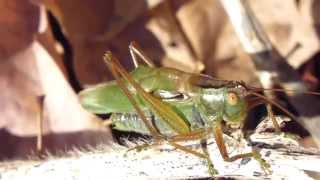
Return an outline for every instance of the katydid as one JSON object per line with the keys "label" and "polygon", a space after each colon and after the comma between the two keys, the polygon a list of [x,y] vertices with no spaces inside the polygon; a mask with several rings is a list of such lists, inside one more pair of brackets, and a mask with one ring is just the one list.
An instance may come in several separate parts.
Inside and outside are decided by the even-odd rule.
{"label": "katydid", "polygon": [[[269,171],[269,165],[261,156],[258,152],[254,150],[248,153],[236,155],[230,157],[224,143],[222,127],[226,126],[230,128],[237,129],[243,126],[250,104],[245,97],[249,95],[255,95],[262,99],[259,103],[266,101],[280,108],[285,111],[281,106],[267,99],[263,96],[249,89],[243,82],[219,80],[215,79],[210,76],[188,73],[175,69],[163,67],[155,67],[148,57],[145,55],[135,43],[131,43],[129,48],[136,67],[132,72],[128,73],[121,65],[116,58],[112,56],[111,52],[107,52],[104,57],[105,62],[114,76],[116,80],[100,84],[82,91],[79,96],[83,107],[89,111],[94,113],[101,114],[112,113],[111,118],[114,129],[125,131],[133,131],[144,134],[150,135],[154,138],[156,143],[161,141],[165,141],[178,149],[197,156],[206,160],[211,174],[217,173],[210,159],[209,154],[205,147],[201,148],[203,152],[199,152],[178,144],[180,141],[193,140],[200,140],[203,144],[212,134],[215,139],[221,155],[225,161],[231,162],[242,158],[251,157],[257,160],[264,171]],[[143,64],[139,63],[137,55],[145,62]]]}

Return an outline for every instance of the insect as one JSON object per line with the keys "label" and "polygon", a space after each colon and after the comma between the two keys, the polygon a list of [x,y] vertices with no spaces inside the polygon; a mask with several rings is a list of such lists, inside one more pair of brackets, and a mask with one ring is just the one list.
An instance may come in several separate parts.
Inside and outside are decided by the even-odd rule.
{"label": "insect", "polygon": [[[243,82],[235,81],[218,80],[206,75],[188,73],[175,69],[163,67],[155,67],[151,61],[135,43],[131,43],[129,49],[136,67],[133,71],[129,73],[124,69],[116,58],[112,56],[111,52],[107,52],[104,57],[105,62],[115,78],[115,81],[111,81],[83,90],[79,95],[83,107],[91,112],[99,114],[112,113],[111,118],[114,129],[125,131],[134,131],[144,134],[151,135],[154,139],[155,143],[164,141],[178,149],[207,160],[209,173],[213,174],[217,173],[210,158],[206,147],[202,145],[202,153],[179,144],[179,142],[189,140],[200,140],[201,144],[206,144],[207,138],[213,135],[222,156],[225,161],[231,162],[238,159],[251,157],[258,161],[262,169],[268,173],[269,165],[255,149],[247,153],[230,156],[224,143],[223,134],[223,126],[232,129],[238,129],[242,127],[248,110],[252,104],[257,104],[257,101],[250,103],[245,97],[252,95],[258,96],[262,103],[266,101],[275,105],[284,110],[282,107],[270,101],[263,96],[249,89]],[[143,60],[143,64],[138,62],[138,57]]]}

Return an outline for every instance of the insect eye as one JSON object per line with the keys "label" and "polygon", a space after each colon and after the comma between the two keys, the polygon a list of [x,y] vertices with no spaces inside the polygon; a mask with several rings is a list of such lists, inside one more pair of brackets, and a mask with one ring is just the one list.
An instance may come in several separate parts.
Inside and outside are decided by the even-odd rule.
{"label": "insect eye", "polygon": [[233,92],[229,92],[227,95],[227,103],[231,105],[236,105],[237,104],[239,99],[238,98],[237,94]]}

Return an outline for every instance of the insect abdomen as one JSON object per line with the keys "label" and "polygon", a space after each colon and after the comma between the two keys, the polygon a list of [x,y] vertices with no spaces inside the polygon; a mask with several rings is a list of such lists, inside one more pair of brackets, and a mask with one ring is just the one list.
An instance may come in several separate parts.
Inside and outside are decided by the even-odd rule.
{"label": "insect abdomen", "polygon": [[[111,119],[113,126],[113,128],[122,131],[126,131],[135,132],[147,135],[150,135],[150,132],[145,125],[137,113],[133,112],[131,113],[116,113],[112,114]],[[170,136],[176,134],[165,122],[161,120],[150,111],[145,112],[148,121],[150,121],[154,126],[161,134]]]}

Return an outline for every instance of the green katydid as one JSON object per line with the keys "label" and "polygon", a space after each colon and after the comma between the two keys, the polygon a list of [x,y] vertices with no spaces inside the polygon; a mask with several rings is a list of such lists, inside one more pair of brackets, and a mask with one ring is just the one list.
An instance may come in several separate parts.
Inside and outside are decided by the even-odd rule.
{"label": "green katydid", "polygon": [[[114,128],[123,131],[133,131],[150,135],[154,138],[156,143],[161,141],[165,141],[176,148],[204,159],[208,162],[209,171],[212,175],[217,173],[210,159],[209,154],[205,147],[201,148],[203,152],[199,152],[178,144],[180,141],[191,140],[200,140],[202,144],[206,143],[206,139],[212,134],[215,139],[220,152],[224,160],[231,162],[242,158],[251,157],[257,160],[260,164],[263,170],[268,171],[269,165],[261,156],[258,152],[254,150],[248,153],[236,155],[230,157],[224,143],[223,136],[222,126],[226,126],[230,128],[241,128],[250,105],[245,98],[247,95],[255,95],[262,99],[257,103],[265,102],[271,103],[285,111],[282,107],[257,93],[248,89],[243,82],[219,80],[213,78],[209,76],[189,73],[170,68],[161,67],[157,68],[135,43],[131,43],[129,47],[136,69],[129,73],[123,68],[116,58],[112,56],[111,52],[107,52],[104,57],[105,62],[114,76],[116,80],[100,84],[82,91],[79,96],[82,104],[84,108],[91,112],[99,114],[112,113],[111,118]],[[144,64],[138,63],[137,54],[144,62]],[[250,104],[257,104],[256,100],[255,102]]]}

